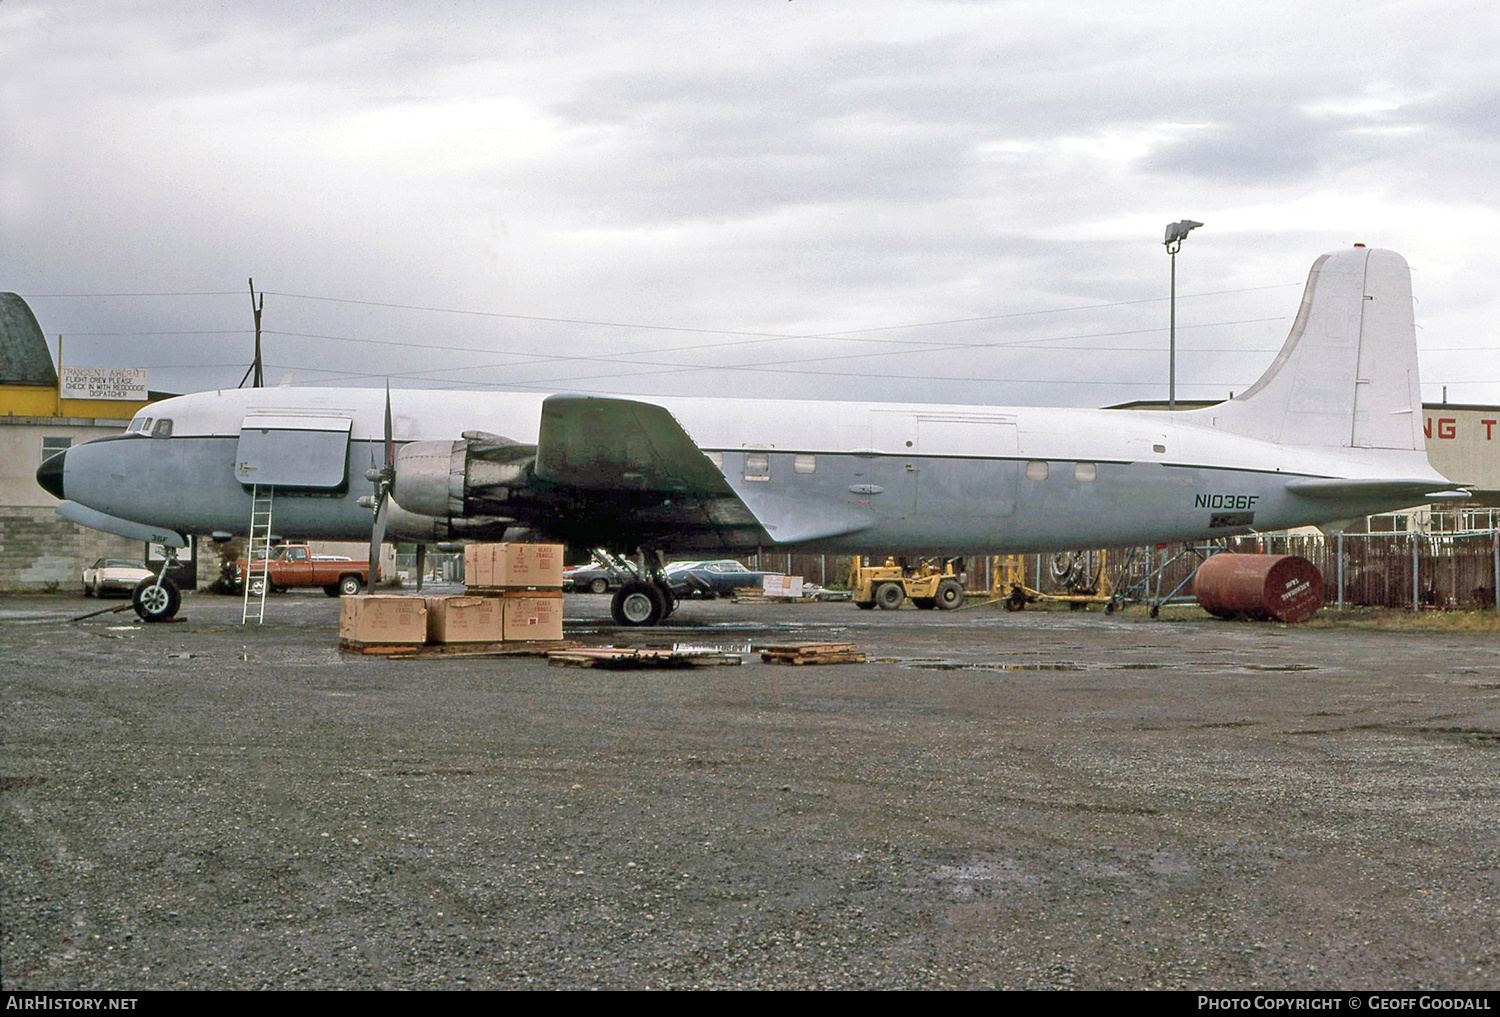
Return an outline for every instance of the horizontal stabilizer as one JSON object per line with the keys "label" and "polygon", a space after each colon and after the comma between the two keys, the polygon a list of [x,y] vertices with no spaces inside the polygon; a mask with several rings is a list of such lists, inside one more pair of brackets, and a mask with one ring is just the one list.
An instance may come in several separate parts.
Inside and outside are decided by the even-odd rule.
{"label": "horizontal stabilizer", "polygon": [[71,501],[63,501],[54,508],[58,515],[71,522],[93,529],[144,542],[157,543],[176,548],[186,547],[186,538],[174,530],[151,526],[115,517]]}
{"label": "horizontal stabilizer", "polygon": [[1440,489],[1432,480],[1375,478],[1371,479],[1328,479],[1300,478],[1287,481],[1285,488],[1292,493],[1326,502],[1364,502],[1372,500],[1386,501],[1410,496],[1412,504],[1443,500],[1459,500],[1471,497],[1471,492],[1461,489]]}

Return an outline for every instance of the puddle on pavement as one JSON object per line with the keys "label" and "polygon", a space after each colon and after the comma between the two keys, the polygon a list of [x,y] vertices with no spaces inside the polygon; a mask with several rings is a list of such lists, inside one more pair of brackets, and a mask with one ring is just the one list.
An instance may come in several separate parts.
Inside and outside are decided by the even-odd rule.
{"label": "puddle on pavement", "polygon": [[1057,661],[1055,662],[995,663],[965,663],[957,662],[915,663],[907,662],[906,666],[916,669],[951,671],[1084,671],[1087,666],[1073,662]]}

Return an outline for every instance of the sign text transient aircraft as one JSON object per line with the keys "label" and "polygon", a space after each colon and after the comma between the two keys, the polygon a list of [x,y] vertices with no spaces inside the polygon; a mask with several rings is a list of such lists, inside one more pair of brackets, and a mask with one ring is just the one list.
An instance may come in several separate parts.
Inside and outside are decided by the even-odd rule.
{"label": "sign text transient aircraft", "polygon": [[[223,390],[171,398],[147,407],[125,433],[79,444],[41,464],[37,482],[61,499],[60,514],[99,529],[181,545],[183,534],[245,535],[250,524],[253,486],[274,487],[275,531],[291,539],[361,539],[372,536],[419,542],[527,539],[624,550],[657,561],[656,551],[719,553],[761,548],[832,553],[1012,553],[1198,539],[1330,522],[1461,494],[1429,465],[1425,454],[1409,268],[1394,252],[1357,247],[1325,255],[1313,265],[1295,324],[1277,358],[1253,387],[1227,402],[1188,412],[711,399],[658,399],[441,391],[275,388]],[[646,578],[625,585],[612,604],[621,624],[657,624],[672,608],[666,584]]]}

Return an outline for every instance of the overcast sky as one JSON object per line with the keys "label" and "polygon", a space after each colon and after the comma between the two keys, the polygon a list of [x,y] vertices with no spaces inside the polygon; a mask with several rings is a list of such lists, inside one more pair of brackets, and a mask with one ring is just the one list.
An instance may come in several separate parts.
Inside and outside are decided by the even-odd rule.
{"label": "overcast sky", "polygon": [[147,366],[152,389],[182,391],[238,385],[252,354],[249,278],[263,291],[267,383],[504,388],[1096,406],[1166,395],[1169,262],[1161,234],[1173,219],[1202,220],[1178,256],[1178,398],[1222,398],[1253,383],[1287,334],[1309,266],[1320,253],[1359,242],[1400,251],[1413,266],[1424,398],[1500,403],[1500,256],[1496,252],[1500,151],[1499,7],[1485,2],[957,2],[792,0],[346,3],[0,0],[0,289],[22,293],[68,366]]}

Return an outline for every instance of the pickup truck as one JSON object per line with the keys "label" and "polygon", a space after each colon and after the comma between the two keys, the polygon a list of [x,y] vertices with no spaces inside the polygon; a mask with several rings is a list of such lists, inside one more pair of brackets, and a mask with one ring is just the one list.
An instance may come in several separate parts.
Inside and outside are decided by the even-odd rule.
{"label": "pickup truck", "polygon": [[[284,544],[272,548],[268,564],[268,576],[273,592],[292,587],[321,587],[329,597],[358,594],[365,585],[368,574],[368,563],[343,557],[313,555],[307,544]],[[242,582],[246,567],[245,559],[236,559],[233,563],[236,582]],[[252,586],[252,593],[260,592]]]}

